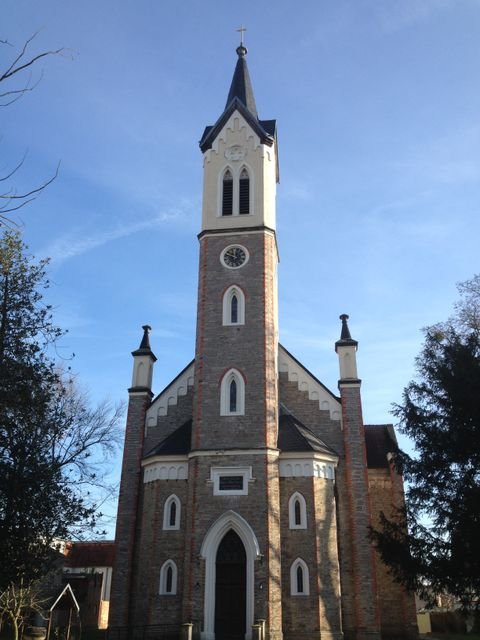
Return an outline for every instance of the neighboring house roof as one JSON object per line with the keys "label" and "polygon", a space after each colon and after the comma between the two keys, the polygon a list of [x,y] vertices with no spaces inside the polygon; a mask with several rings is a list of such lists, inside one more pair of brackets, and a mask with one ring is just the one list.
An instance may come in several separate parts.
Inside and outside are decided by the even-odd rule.
{"label": "neighboring house roof", "polygon": [[337,453],[327,445],[310,430],[304,425],[282,405],[280,413],[279,422],[278,441],[277,445],[281,452],[291,452],[310,451],[324,453],[331,455],[337,456]]}
{"label": "neighboring house roof", "polygon": [[382,425],[365,425],[365,433],[367,460],[367,466],[370,468],[389,468],[388,454],[392,453],[398,450],[398,446],[393,426],[394,425],[388,424]]}
{"label": "neighboring house roof", "polygon": [[104,567],[113,566],[115,551],[115,543],[112,541],[92,541],[88,542],[74,542],[67,545],[65,552],[66,559],[65,564],[66,567]]}

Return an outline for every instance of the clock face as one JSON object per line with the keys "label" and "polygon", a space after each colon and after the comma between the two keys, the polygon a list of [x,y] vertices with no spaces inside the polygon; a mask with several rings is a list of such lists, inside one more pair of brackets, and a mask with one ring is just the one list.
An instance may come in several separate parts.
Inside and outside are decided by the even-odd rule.
{"label": "clock face", "polygon": [[243,247],[239,245],[231,245],[224,250],[221,255],[221,260],[224,265],[229,268],[238,268],[244,265],[248,259],[248,254],[247,250]]}

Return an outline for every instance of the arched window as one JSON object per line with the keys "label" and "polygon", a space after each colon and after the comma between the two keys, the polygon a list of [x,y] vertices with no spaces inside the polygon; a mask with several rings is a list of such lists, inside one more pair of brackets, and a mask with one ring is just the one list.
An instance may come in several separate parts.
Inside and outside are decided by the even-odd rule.
{"label": "arched window", "polygon": [[227,289],[223,297],[223,325],[243,325],[245,322],[245,297],[242,290],[234,285]]}
{"label": "arched window", "polygon": [[250,181],[248,171],[244,167],[240,173],[239,186],[239,214],[250,214]]}
{"label": "arched window", "polygon": [[305,499],[301,493],[296,492],[289,498],[289,529],[305,529],[307,526],[307,521],[306,504]]}
{"label": "arched window", "polygon": [[291,566],[290,572],[291,594],[295,596],[309,595],[309,572],[306,563],[298,557]]}
{"label": "arched window", "polygon": [[227,168],[223,176],[222,187],[222,216],[232,215],[233,211],[233,177],[231,171]]}
{"label": "arched window", "polygon": [[221,382],[220,393],[220,415],[226,416],[231,415],[244,415],[245,393],[245,385],[243,377],[237,370],[231,368],[224,376]]}
{"label": "arched window", "polygon": [[175,562],[172,560],[167,560],[162,566],[160,572],[160,576],[159,593],[162,595],[176,595],[177,589],[177,568]]}
{"label": "arched window", "polygon": [[181,504],[179,498],[175,495],[170,495],[165,502],[164,506],[163,529],[166,530],[178,530],[180,526]]}

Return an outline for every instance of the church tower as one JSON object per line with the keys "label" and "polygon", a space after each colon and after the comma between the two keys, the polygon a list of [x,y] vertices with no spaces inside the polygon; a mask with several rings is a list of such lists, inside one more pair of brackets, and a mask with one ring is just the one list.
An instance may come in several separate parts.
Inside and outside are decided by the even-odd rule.
{"label": "church tower", "polygon": [[259,118],[246,61],[247,50],[241,42],[226,105],[215,124],[206,128],[200,142],[204,168],[203,202],[199,240],[199,268],[195,358],[154,398],[151,388],[155,356],[150,348],[149,325],[145,325],[140,347],[134,352],[116,533],[116,558],[113,576],[110,615],[111,636],[121,640],[139,637],[206,640],[374,640],[412,636],[411,598],[391,578],[369,542],[369,526],[378,522],[380,512],[402,504],[401,480],[390,465],[389,456],[396,446],[391,425],[364,426],[356,359],[357,341],[351,338],[346,315],[342,315],[341,337],[335,344],[340,366],[339,397],[331,391],[278,342],[277,265],[275,198],[278,173],[276,122]]}
{"label": "church tower", "polygon": [[[279,501],[279,483],[277,467],[278,403],[277,249],[275,233],[275,193],[278,176],[275,121],[259,121],[246,61],[247,49],[242,45],[237,48],[238,58],[225,109],[215,124],[205,129],[200,144],[204,157],[204,186],[199,276],[192,439],[189,467],[188,533],[189,545],[186,550],[185,573],[190,575],[190,582],[184,593],[184,615],[187,620],[200,605],[204,608],[204,637],[208,640],[225,636],[232,640],[232,609],[226,600],[219,606],[219,598],[245,599],[245,610],[237,613],[246,623],[239,631],[241,638],[250,633],[255,617],[268,620],[272,639],[281,637],[280,548],[279,522],[272,516]],[[245,554],[237,591],[233,585],[221,584],[218,573],[231,571],[226,564],[224,569],[218,560],[224,532],[232,531],[229,552],[232,556]],[[202,568],[195,563],[199,554],[205,561],[205,593],[195,592],[194,585],[202,580]],[[205,522],[212,522],[211,529],[204,541]],[[205,505],[201,510],[195,508],[196,502]]]}

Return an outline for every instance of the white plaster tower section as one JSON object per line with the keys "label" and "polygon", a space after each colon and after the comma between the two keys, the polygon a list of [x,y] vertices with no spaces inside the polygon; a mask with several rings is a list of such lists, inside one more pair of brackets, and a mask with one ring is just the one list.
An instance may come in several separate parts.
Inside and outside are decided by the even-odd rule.
{"label": "white plaster tower section", "polygon": [[[265,226],[274,230],[276,226],[275,211],[277,172],[276,147],[275,143],[270,146],[264,144],[241,113],[235,108],[210,148],[204,153],[204,179],[202,221],[202,230],[208,230]],[[232,215],[222,215],[222,201],[223,179],[228,170],[232,178]],[[249,213],[243,214],[239,213],[240,178],[243,174],[249,177]]]}

